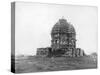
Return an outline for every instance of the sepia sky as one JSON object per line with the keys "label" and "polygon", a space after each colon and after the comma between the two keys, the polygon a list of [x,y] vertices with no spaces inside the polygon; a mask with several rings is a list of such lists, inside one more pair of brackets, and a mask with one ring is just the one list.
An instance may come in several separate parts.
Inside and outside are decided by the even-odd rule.
{"label": "sepia sky", "polygon": [[76,33],[76,37],[77,41],[76,44],[77,48],[81,48],[86,52],[84,53],[89,54],[93,52],[97,52],[97,18],[97,7],[83,6],[67,5],[63,5],[47,4],[33,3],[17,2],[15,8],[15,49],[16,55],[22,54],[29,55],[31,54],[32,55],[36,54],[36,49],[38,48],[45,47],[49,47],[51,44],[51,35],[50,35],[52,27],[54,26],[56,22],[64,16],[65,19],[75,27]]}

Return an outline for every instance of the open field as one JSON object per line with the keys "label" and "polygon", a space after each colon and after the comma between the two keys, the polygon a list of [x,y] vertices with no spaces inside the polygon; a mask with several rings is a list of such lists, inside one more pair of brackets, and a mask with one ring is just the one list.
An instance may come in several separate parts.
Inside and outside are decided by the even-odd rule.
{"label": "open field", "polygon": [[61,57],[49,58],[32,56],[28,56],[28,57],[16,59],[15,64],[15,72],[18,73],[22,73],[33,72],[37,72],[50,71],[54,71],[65,70],[69,70],[84,69],[88,69],[97,68],[97,58],[93,58],[88,56],[80,57],[70,58],[72,57],[67,58],[69,57],[65,58],[67,57]]}

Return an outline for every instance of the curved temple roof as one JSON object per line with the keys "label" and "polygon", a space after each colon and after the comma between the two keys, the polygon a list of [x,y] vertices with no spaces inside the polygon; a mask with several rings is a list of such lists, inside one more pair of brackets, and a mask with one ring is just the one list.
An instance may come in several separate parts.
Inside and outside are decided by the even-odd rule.
{"label": "curved temple roof", "polygon": [[74,33],[75,34],[76,33],[74,28],[73,25],[69,24],[66,19],[59,19],[59,20],[54,26],[52,29],[51,34],[58,33]]}

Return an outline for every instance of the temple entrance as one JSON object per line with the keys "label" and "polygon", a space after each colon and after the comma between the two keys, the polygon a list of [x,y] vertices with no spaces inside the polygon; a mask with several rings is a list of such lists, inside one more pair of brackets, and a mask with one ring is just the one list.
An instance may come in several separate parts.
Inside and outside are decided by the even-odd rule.
{"label": "temple entrance", "polygon": [[61,49],[56,49],[58,50],[53,50],[52,52],[52,56],[55,57],[61,57],[65,52],[65,51]]}

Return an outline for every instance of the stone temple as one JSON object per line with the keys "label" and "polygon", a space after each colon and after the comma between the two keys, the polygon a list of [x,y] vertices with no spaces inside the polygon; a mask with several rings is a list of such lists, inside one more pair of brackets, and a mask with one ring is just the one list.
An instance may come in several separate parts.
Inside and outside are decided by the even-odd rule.
{"label": "stone temple", "polygon": [[84,51],[80,48],[76,48],[76,33],[75,29],[72,24],[68,23],[67,20],[62,18],[63,19],[59,19],[59,20],[54,26],[52,29],[51,34],[51,39],[52,37],[51,43],[51,47],[41,48],[37,48],[37,54],[38,56],[47,57],[77,57],[84,56],[85,55]]}

